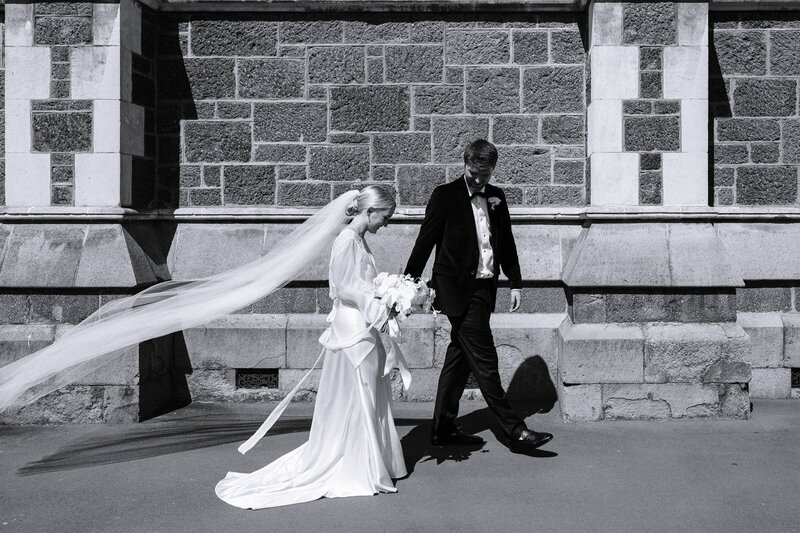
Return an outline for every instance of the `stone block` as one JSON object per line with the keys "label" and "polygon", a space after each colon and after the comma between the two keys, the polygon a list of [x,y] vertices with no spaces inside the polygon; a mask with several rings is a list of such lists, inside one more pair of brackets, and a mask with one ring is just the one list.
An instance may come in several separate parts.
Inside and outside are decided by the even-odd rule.
{"label": "stone block", "polygon": [[251,104],[248,102],[217,102],[217,117],[223,119],[247,119],[251,118],[252,108]]}
{"label": "stone block", "polygon": [[[234,99],[236,95],[236,60],[227,58],[184,58],[182,59],[161,59],[157,61],[158,97],[164,99],[200,100],[213,99]],[[269,80],[264,83],[280,83],[276,80]],[[240,68],[239,75],[244,78],[244,72]],[[247,83],[249,79],[239,80]]]}
{"label": "stone block", "polygon": [[49,224],[41,225],[16,225],[7,246],[0,274],[0,284],[7,287],[73,287],[75,282],[75,273],[77,269],[85,234],[83,227],[60,226]]}
{"label": "stone block", "polygon": [[677,22],[678,44],[683,45],[708,46],[708,6],[703,4],[683,3],[677,3]]}
{"label": "stone block", "polygon": [[509,33],[505,31],[497,31],[451,30],[446,33],[446,61],[448,65],[502,64],[510,62],[510,44]]}
{"label": "stone block", "polygon": [[611,289],[604,293],[590,292],[576,292],[573,296],[573,318],[576,323],[678,322],[701,322],[732,321],[736,319],[735,298],[731,290],[725,291],[710,290],[701,292],[697,291],[688,294],[679,290],[665,290],[655,291],[642,288],[640,292],[615,292]]}
{"label": "stone block", "polygon": [[515,146],[505,147],[501,146],[498,150],[499,156],[494,175],[499,183],[522,184],[533,184],[550,183],[552,174],[551,169],[551,156],[549,150],[535,147],[523,147]]}
{"label": "stone block", "polygon": [[399,133],[397,134],[377,134],[373,136],[373,163],[426,163],[431,161],[431,135],[427,133]]}
{"label": "stone block", "polygon": [[603,415],[602,394],[602,386],[598,384],[592,384],[588,385],[559,386],[559,404],[563,419],[571,422],[596,421],[601,419]]}
{"label": "stone block", "polygon": [[132,157],[124,154],[110,153],[80,153],[75,155],[75,192],[74,205],[93,206],[116,206],[129,205],[131,201],[131,189]]}
{"label": "stone block", "polygon": [[5,75],[5,99],[12,100],[48,99],[50,95],[50,49],[46,47],[9,47],[4,50],[5,57],[4,61]]}
{"label": "stone block", "polygon": [[792,79],[770,79],[744,78],[736,81],[733,91],[733,112],[735,116],[791,116],[797,114],[797,81]]}
{"label": "stone block", "polygon": [[263,165],[229,165],[224,167],[224,185],[223,190],[225,205],[273,205],[275,201],[275,167]]}
{"label": "stone block", "polygon": [[264,238],[264,231],[262,225],[252,224],[216,224],[212,225],[196,224],[184,224],[178,226],[170,251],[168,261],[173,280],[193,280],[209,276],[232,269],[257,259],[261,257]]}
{"label": "stone block", "polygon": [[222,197],[220,188],[200,188],[198,189],[194,189],[188,190],[189,196],[189,205],[194,206],[222,206]]}
{"label": "stone block", "polygon": [[[121,54],[119,47],[76,46],[70,48],[70,94],[73,99],[119,99],[128,95],[130,91],[130,81],[132,77],[123,79],[122,75],[126,65],[130,67],[130,55]],[[44,96],[38,98],[48,98]]]}
{"label": "stone block", "polygon": [[327,46],[325,47],[314,47],[309,49],[308,66],[308,78],[310,83],[333,83],[338,84],[363,83],[365,79],[364,47],[340,46],[335,47]]}
{"label": "stone block", "polygon": [[86,229],[87,233],[82,246],[81,255],[75,278],[75,285],[87,287],[134,287],[144,281],[156,281],[151,269],[147,278],[143,278],[144,272],[135,272],[124,231],[120,225],[101,225],[89,225]]}
{"label": "stone block", "polygon": [[346,21],[344,25],[344,38],[345,42],[369,43],[379,43],[408,42],[410,34],[410,27],[413,25],[408,22],[393,22],[395,21],[383,22],[382,20],[372,19],[370,20],[358,20]]}
{"label": "stone block", "polygon": [[800,121],[794,120],[785,120],[783,123],[783,134],[781,138],[781,146],[784,163],[791,164],[795,164],[800,163]]}
{"label": "stone block", "polygon": [[412,46],[389,46],[385,47],[386,78],[387,82],[399,83],[441,82],[443,78],[443,46],[411,45]]}
{"label": "stone block", "polygon": [[500,145],[507,144],[523,144],[534,145],[538,143],[539,133],[539,118],[535,116],[525,115],[518,116],[500,116],[494,117],[493,132],[493,142]]}
{"label": "stone block", "polygon": [[643,380],[643,342],[642,330],[638,325],[604,324],[575,324],[563,333],[563,350],[559,364],[559,370],[562,381],[567,384],[596,383],[637,383]]}
{"label": "stone block", "polygon": [[[120,13],[121,9],[119,4],[94,4],[92,7],[92,43],[97,46],[121,46],[120,24],[121,22]],[[139,16],[139,39],[141,39],[141,19]],[[141,52],[140,45],[136,52]]]}
{"label": "stone block", "polygon": [[342,42],[343,34],[343,22],[339,20],[299,20],[295,21],[283,21],[280,23],[281,43],[338,43]]}
{"label": "stone block", "polygon": [[408,166],[404,165],[399,167],[397,177],[399,203],[402,205],[426,205],[434,188],[437,186],[445,183],[445,168],[440,166]]}
{"label": "stone block", "polygon": [[416,21],[411,27],[411,41],[417,43],[439,43],[444,39],[445,31],[445,24],[443,21],[435,20],[430,20],[428,21]]}
{"label": "stone block", "polygon": [[254,141],[261,142],[295,141],[306,142],[321,142],[326,139],[327,129],[327,107],[325,103],[298,102],[265,102],[255,104],[253,125],[254,131]]}
{"label": "stone block", "polygon": [[7,152],[5,156],[5,205],[12,206],[45,206],[50,204],[50,154],[36,154]]}
{"label": "stone block", "polygon": [[86,152],[91,150],[92,142],[92,113],[37,112],[32,114],[32,145],[33,151],[42,152]]}
{"label": "stone block", "polygon": [[642,98],[661,98],[662,94],[662,76],[661,72],[642,72],[640,75],[640,83],[639,96]]}
{"label": "stone block", "polygon": [[732,188],[728,187],[715,187],[715,194],[714,205],[723,206],[732,206],[734,203],[734,196]]}
{"label": "stone block", "polygon": [[33,4],[10,4],[4,8],[4,29],[5,47],[9,48],[14,47],[33,47],[33,31],[34,25],[30,22],[34,20]]}
{"label": "stone block", "polygon": [[330,89],[330,126],[332,130],[361,132],[372,131],[404,131],[409,129],[410,123],[410,100],[409,91],[406,87],[383,86],[371,86],[367,87],[335,87]]}
{"label": "stone block", "polygon": [[752,368],[752,376],[749,387],[751,397],[756,398],[791,398],[791,368]]}
{"label": "stone block", "polygon": [[[602,152],[614,154],[622,152],[623,129],[622,124],[622,100],[604,100],[594,100],[589,104],[587,112],[587,149],[590,156],[595,153]],[[597,168],[602,173],[603,169]]]}
{"label": "stone block", "polygon": [[0,326],[0,366],[4,366],[34,352],[46,347],[54,341],[55,335],[55,330],[53,325],[29,324],[27,325],[4,325]]}
{"label": "stone block", "polygon": [[368,180],[370,168],[369,151],[369,146],[311,146],[310,151],[308,170],[310,179],[324,181],[359,181]]}
{"label": "stone block", "polygon": [[520,109],[520,73],[518,68],[467,68],[465,72],[466,76],[466,112],[471,113],[518,113]]}
{"label": "stone block", "polygon": [[5,109],[3,115],[1,127],[5,154],[19,153],[24,156],[30,155],[32,143],[32,134],[31,115],[32,105],[30,100],[12,100],[8,99],[5,104]]}
{"label": "stone block", "polygon": [[621,3],[600,3],[590,4],[589,19],[590,36],[589,40],[590,48],[599,45],[621,45],[623,32],[623,4]]}
{"label": "stone block", "polygon": [[737,309],[740,311],[761,312],[778,311],[790,311],[792,308],[791,287],[739,287],[737,290]]}
{"label": "stone block", "polygon": [[[728,119],[715,119],[716,124],[717,139],[720,141],[777,141],[781,139],[781,130],[779,121],[772,119],[732,118]],[[784,127],[792,123],[787,122],[784,125]]]}
{"label": "stone block", "polygon": [[781,155],[779,143],[769,143],[767,144],[752,144],[750,148],[751,150],[751,160],[754,164],[773,163],[778,163]]}
{"label": "stone block", "polygon": [[667,99],[696,99],[703,100],[708,98],[708,54],[706,48],[698,46],[677,46],[664,48],[664,68],[663,97]]}
{"label": "stone block", "polygon": [[708,367],[703,377],[703,383],[746,383],[750,381],[751,377],[751,369],[749,364],[745,362],[734,362],[730,363],[718,362]]}
{"label": "stone block", "polygon": [[513,41],[513,63],[533,65],[538,64],[545,64],[549,62],[548,41],[548,33],[545,31],[515,31],[512,33]]}
{"label": "stone block", "polygon": [[678,206],[708,206],[707,166],[707,152],[690,152],[688,153],[664,153],[662,157],[663,163],[663,205]]}
{"label": "stone block", "polygon": [[800,368],[800,315],[793,313],[781,315],[784,327],[783,365],[786,367]]}
{"label": "stone block", "polygon": [[403,342],[399,346],[410,369],[423,368],[428,368],[432,367],[434,358],[434,326],[435,317],[429,314],[413,314],[401,324]]}
{"label": "stone block", "polygon": [[[8,424],[12,419],[15,424],[62,424],[69,423],[86,424],[103,422],[105,397],[105,387],[71,385],[53,392],[23,407],[17,411],[3,415],[2,421]],[[10,414],[10,418],[4,418]]]}
{"label": "stone block", "polygon": [[184,331],[184,339],[194,369],[247,368],[281,368],[285,366],[287,345],[286,336],[287,317],[283,315],[264,315],[236,314]]}
{"label": "stone block", "polygon": [[639,155],[635,153],[594,153],[590,154],[591,196],[591,205],[638,205],[638,193]]}
{"label": "stone block", "polygon": [[310,368],[319,355],[322,348],[319,342],[319,337],[329,325],[324,315],[289,315],[286,327],[286,368],[305,369]]}
{"label": "stone block", "polygon": [[746,145],[731,145],[717,144],[714,148],[714,164],[739,164],[748,162],[748,151]]}
{"label": "stone block", "polygon": [[369,57],[367,60],[367,83],[378,84],[382,84],[386,81],[385,74],[385,64],[383,56],[375,58]]}
{"label": "stone block", "polygon": [[281,182],[278,187],[277,194],[277,201],[278,205],[307,207],[310,206],[323,206],[331,201],[331,185],[326,183]]}
{"label": "stone block", "polygon": [[751,410],[750,396],[745,385],[737,384],[719,385],[720,408],[719,415],[723,418],[728,418],[744,420],[749,419]]}
{"label": "stone block", "polygon": [[800,241],[800,229],[793,224],[782,224],[744,223],[742,224],[721,224],[716,226],[717,232],[732,259],[732,263],[745,280],[775,280],[800,279],[800,250],[796,243]]}
{"label": "stone block", "polygon": [[[91,150],[95,152],[113,153],[121,151],[122,131],[121,101],[116,100],[96,100],[93,104],[93,113],[87,115],[92,121],[88,131],[92,137],[84,142],[85,148],[77,151],[87,151]],[[134,107],[141,111],[141,115],[134,117],[133,124],[126,123],[127,129],[136,129],[142,150],[144,141],[143,123],[144,115],[143,108],[128,103],[129,107]],[[133,140],[127,131],[126,138],[129,142]]]}
{"label": "stone block", "polygon": [[463,163],[463,150],[470,142],[480,138],[488,138],[489,132],[489,119],[478,117],[434,117],[432,121],[433,143],[433,158],[435,163]]}
{"label": "stone block", "polygon": [[734,168],[727,167],[723,167],[715,166],[714,171],[714,176],[713,178],[715,186],[730,186],[734,185],[734,179],[735,173]]}
{"label": "stone block", "polygon": [[651,44],[668,45],[677,43],[677,13],[676,4],[671,2],[640,3],[629,2],[624,4],[623,13],[623,42],[627,44]]}
{"label": "stone block", "polygon": [[305,81],[305,64],[303,60],[287,59],[244,59],[238,61],[238,85],[237,90],[239,98],[268,99],[276,99],[299,98],[303,96]]}
{"label": "stone block", "polygon": [[603,401],[605,419],[632,419],[695,418],[716,417],[720,411],[720,401],[717,385],[671,383],[662,385],[638,384],[603,385]]}
{"label": "stone block", "polygon": [[546,144],[560,145],[569,144],[583,144],[584,140],[584,121],[582,116],[566,115],[560,116],[548,116],[542,117],[542,125],[541,132],[542,142]]}
{"label": "stone block", "polygon": [[229,121],[198,121],[185,122],[184,128],[185,142],[184,156],[187,162],[205,162],[209,163],[234,161],[239,162],[246,162],[250,160],[252,144],[252,127],[248,123]]}
{"label": "stone block", "polygon": [[625,133],[624,146],[626,151],[674,151],[680,149],[680,119],[676,117],[624,117],[624,124]]}
{"label": "stone block", "polygon": [[663,181],[661,171],[641,171],[639,178],[639,202],[643,205],[660,205],[663,200]]}
{"label": "stone block", "polygon": [[800,39],[800,31],[790,30],[786,31],[768,32],[770,39],[770,71],[772,75],[783,76],[795,76],[800,74]]}
{"label": "stone block", "polygon": [[[590,61],[592,76],[590,89],[592,101],[607,99],[633,99],[639,97],[639,60],[638,47],[632,46],[593,46],[590,52]],[[583,91],[583,85],[578,83]]]}
{"label": "stone block", "polygon": [[220,20],[206,19],[192,20],[191,29],[191,53],[195,56],[228,56],[232,57],[247,56],[274,56],[276,52],[276,47],[278,27],[277,23],[258,20],[235,20],[228,19]]}
{"label": "stone block", "polygon": [[[283,397],[293,389],[308,372],[306,369],[301,370],[286,368],[282,368],[279,372],[279,376],[280,390]],[[313,400],[313,396],[309,396],[308,393],[316,393],[319,388],[320,381],[322,374],[321,367],[312,371],[299,390],[298,395],[294,397],[299,401]]]}
{"label": "stone block", "polygon": [[741,205],[787,205],[796,203],[798,190],[797,179],[797,168],[793,166],[748,166],[737,169],[736,191],[737,203]]}
{"label": "stone block", "polygon": [[663,65],[662,60],[662,49],[659,47],[641,47],[639,55],[640,70],[661,70]]}
{"label": "stone block", "polygon": [[[558,372],[558,354],[561,343],[558,328],[567,319],[562,311],[557,313],[498,313],[492,315],[491,324],[495,346],[497,347],[501,384],[511,397],[544,398],[557,395],[554,386]],[[498,307],[498,311],[505,308],[504,304]]]}
{"label": "stone block", "polygon": [[579,185],[584,183],[584,161],[556,160],[554,163],[553,178],[553,182],[557,184],[577,184]]}
{"label": "stone block", "polygon": [[306,146],[302,145],[288,144],[265,144],[255,146],[255,151],[254,160],[261,162],[306,162]]}
{"label": "stone block", "polygon": [[91,17],[62,16],[58,17],[36,17],[34,27],[34,45],[71,45],[88,44],[92,42],[92,21]]}
{"label": "stone block", "polygon": [[416,114],[433,114],[437,115],[458,114],[464,112],[464,95],[462,87],[445,85],[446,86],[418,86],[414,88],[414,108]]}
{"label": "stone block", "polygon": [[535,113],[578,113],[584,111],[584,90],[583,67],[532,67],[523,70],[522,90],[523,106],[523,111]]}
{"label": "stone block", "polygon": [[553,31],[550,35],[550,46],[551,62],[559,64],[584,64],[584,46],[579,31]]}
{"label": "stone block", "polygon": [[429,369],[415,369],[411,371],[412,377],[412,383],[409,390],[403,392],[402,399],[406,401],[429,402],[435,401],[440,369],[436,368]]}
{"label": "stone block", "polygon": [[722,75],[765,75],[767,69],[766,62],[766,39],[767,33],[759,31],[724,31],[714,30],[714,46]]}
{"label": "stone block", "polygon": [[750,351],[750,341],[744,329],[730,323],[714,323],[710,324],[647,324],[644,329],[645,343],[645,381],[652,383],[680,382],[689,383],[701,383],[706,372],[716,363],[730,363],[746,361]]}

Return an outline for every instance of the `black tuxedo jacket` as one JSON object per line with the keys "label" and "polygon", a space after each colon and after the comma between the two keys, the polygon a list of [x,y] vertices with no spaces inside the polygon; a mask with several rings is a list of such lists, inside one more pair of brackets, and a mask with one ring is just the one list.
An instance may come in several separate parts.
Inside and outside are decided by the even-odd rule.
{"label": "black tuxedo jacket", "polygon": [[[466,313],[470,298],[474,288],[480,253],[476,228],[468,189],[463,176],[447,184],[435,188],[427,205],[423,222],[406,267],[406,273],[416,277],[421,275],[432,250],[436,247],[431,283],[436,292],[434,307],[447,315],[456,316]],[[496,297],[497,279],[501,268],[510,281],[511,288],[521,288],[521,273],[505,195],[500,188],[487,183],[485,190],[487,197],[495,271],[491,293],[490,310],[494,310]],[[491,200],[495,197],[499,202]]]}

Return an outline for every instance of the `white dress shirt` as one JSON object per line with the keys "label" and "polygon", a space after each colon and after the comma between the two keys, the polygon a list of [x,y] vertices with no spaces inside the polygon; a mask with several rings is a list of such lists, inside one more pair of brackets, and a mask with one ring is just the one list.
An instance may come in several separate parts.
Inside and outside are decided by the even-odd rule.
{"label": "white dress shirt", "polygon": [[[489,279],[494,277],[494,260],[493,249],[490,242],[491,236],[491,229],[488,212],[488,204],[486,198],[473,194],[465,178],[465,182],[468,192],[471,196],[471,204],[476,228],[480,254],[479,260],[476,271],[476,279]],[[485,187],[479,191],[485,192]]]}

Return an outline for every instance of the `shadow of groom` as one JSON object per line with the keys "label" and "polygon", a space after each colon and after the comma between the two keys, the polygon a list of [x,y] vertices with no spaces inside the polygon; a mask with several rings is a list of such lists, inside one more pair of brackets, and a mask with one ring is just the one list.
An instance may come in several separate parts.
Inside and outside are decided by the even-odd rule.
{"label": "shadow of groom", "polygon": [[[518,414],[525,419],[536,413],[546,413],[552,410],[557,400],[557,394],[546,363],[540,356],[536,355],[524,360],[517,369],[507,389],[507,396]],[[430,443],[432,422],[428,420],[418,424],[401,439],[408,475],[412,474],[417,463],[435,460],[437,465],[447,461],[464,461],[469,459],[473,453],[488,453],[483,444],[470,446],[435,446]],[[497,423],[489,408],[485,407],[460,416],[456,421],[457,426],[466,433],[478,434],[490,429],[496,440],[508,447],[508,439]],[[548,450],[536,449],[523,454],[532,457],[546,458],[557,457],[557,453]]]}

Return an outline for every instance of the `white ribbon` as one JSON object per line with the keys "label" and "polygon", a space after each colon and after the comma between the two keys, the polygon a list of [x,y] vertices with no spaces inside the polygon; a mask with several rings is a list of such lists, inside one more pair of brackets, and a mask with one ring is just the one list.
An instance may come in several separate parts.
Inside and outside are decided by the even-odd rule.
{"label": "white ribbon", "polygon": [[[399,345],[403,341],[398,322],[393,318],[389,318],[385,324],[387,332],[383,332],[376,326],[384,319],[380,317],[361,332],[348,338],[337,341],[330,341],[331,327],[327,328],[320,337],[319,341],[323,347],[318,357],[310,369],[281,402],[275,408],[254,434],[237,449],[243,455],[252,448],[271,428],[283,413],[303,384],[317,366],[327,350],[340,350],[354,345],[364,340],[372,339],[372,330],[377,329],[386,350],[386,359],[383,376],[388,376],[394,368],[398,368],[401,376],[404,388],[408,390],[411,384],[412,378]],[[335,316],[338,302],[334,302],[333,308],[327,318],[327,322],[332,322]],[[358,368],[363,359],[356,361],[351,360],[355,368]]]}

